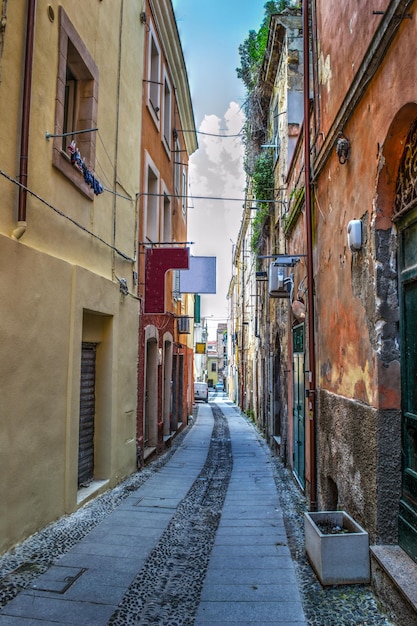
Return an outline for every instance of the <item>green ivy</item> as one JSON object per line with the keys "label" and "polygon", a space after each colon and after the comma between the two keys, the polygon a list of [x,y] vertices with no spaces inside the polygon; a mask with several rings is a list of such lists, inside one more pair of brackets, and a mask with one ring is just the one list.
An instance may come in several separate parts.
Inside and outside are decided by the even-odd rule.
{"label": "green ivy", "polygon": [[276,1],[270,0],[264,4],[265,13],[263,21],[258,31],[250,30],[248,36],[238,48],[241,62],[240,67],[236,69],[238,77],[242,79],[249,93],[253,90],[257,82],[260,68],[262,64],[267,43],[270,17],[274,14],[280,13],[291,4],[291,0],[280,0]]}
{"label": "green ivy", "polygon": [[270,150],[265,150],[257,159],[254,166],[254,172],[252,178],[252,188],[253,196],[257,201],[257,210],[252,223],[252,231],[251,248],[254,253],[259,250],[262,232],[270,213],[270,208],[272,203],[267,201],[274,199],[274,167],[273,152]]}

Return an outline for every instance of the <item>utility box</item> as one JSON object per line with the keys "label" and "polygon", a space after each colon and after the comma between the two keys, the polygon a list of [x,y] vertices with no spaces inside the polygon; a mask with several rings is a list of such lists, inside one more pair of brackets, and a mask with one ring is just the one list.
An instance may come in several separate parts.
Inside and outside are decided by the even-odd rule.
{"label": "utility box", "polygon": [[178,333],[181,334],[190,334],[190,319],[186,316],[182,316],[178,318]]}
{"label": "utility box", "polygon": [[269,267],[269,275],[268,286],[269,296],[273,298],[290,298],[290,290],[289,288],[291,280],[288,277],[288,268],[284,266],[276,265],[272,262]]}

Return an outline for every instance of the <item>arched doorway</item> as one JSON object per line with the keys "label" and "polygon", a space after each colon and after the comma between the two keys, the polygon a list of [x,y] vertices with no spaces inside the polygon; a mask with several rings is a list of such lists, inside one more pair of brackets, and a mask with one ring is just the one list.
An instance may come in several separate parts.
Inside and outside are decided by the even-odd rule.
{"label": "arched doorway", "polygon": [[378,492],[378,534],[381,542],[390,543],[397,542],[417,562],[417,458],[416,454],[417,412],[417,367],[416,363],[417,345],[417,317],[415,311],[417,300],[417,180],[417,104],[409,103],[398,111],[389,128],[381,153],[379,176],[377,184],[375,223],[376,297],[377,356],[379,396],[378,453],[379,458],[377,482]]}
{"label": "arched doorway", "polygon": [[394,219],[398,227],[399,251],[399,287],[401,354],[402,427],[401,438],[402,460],[402,482],[398,528],[400,546],[417,562],[417,314],[417,144],[417,118],[410,129],[398,172],[394,211]]}
{"label": "arched doorway", "polygon": [[164,338],[163,359],[163,399],[162,403],[163,409],[164,436],[169,436],[171,433],[172,399],[172,395],[173,377],[172,373],[173,353],[173,345],[172,336],[167,334]]}
{"label": "arched doorway", "polygon": [[147,340],[146,345],[145,378],[144,418],[144,449],[156,447],[157,443],[157,425],[158,403],[158,345],[156,340],[152,338]]}

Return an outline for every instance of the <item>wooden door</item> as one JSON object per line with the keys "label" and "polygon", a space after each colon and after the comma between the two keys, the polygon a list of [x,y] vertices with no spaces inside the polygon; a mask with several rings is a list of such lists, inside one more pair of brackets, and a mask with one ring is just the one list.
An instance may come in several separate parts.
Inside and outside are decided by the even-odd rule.
{"label": "wooden door", "polygon": [[402,494],[400,503],[399,524],[399,544],[417,562],[417,210],[414,210],[401,225],[400,232],[400,283],[402,358]]}

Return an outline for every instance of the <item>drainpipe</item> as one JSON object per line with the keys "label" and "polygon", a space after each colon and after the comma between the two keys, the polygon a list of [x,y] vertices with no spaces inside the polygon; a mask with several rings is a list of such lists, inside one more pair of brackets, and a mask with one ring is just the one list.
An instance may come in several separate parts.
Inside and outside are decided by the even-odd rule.
{"label": "drainpipe", "polygon": [[241,392],[240,405],[243,412],[245,411],[245,400],[246,378],[245,346],[245,264],[245,240],[243,236],[242,243],[243,248],[241,265],[242,287],[242,297],[241,334]]}
{"label": "drainpipe", "polygon": [[308,320],[309,381],[306,393],[307,397],[309,428],[309,444],[308,449],[310,464],[310,510],[315,511],[317,506],[316,491],[316,423],[315,417],[316,407],[316,379],[314,317],[314,291],[313,268],[312,221],[311,198],[311,175],[310,152],[310,126],[309,69],[309,0],[303,0],[303,25],[304,103],[304,158],[305,180],[305,208],[307,255],[307,268],[308,304],[307,308]]}
{"label": "drainpipe", "polygon": [[[20,159],[19,182],[26,187],[27,186],[28,168],[29,128],[30,121],[31,99],[32,73],[33,63],[34,41],[36,6],[36,0],[28,0],[27,17],[26,45],[24,75],[22,113]],[[18,219],[17,227],[12,234],[13,239],[20,239],[26,230],[26,210],[27,194],[26,190],[19,186]]]}

